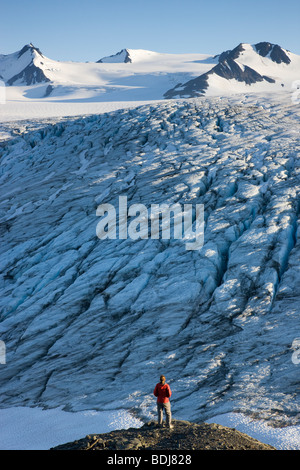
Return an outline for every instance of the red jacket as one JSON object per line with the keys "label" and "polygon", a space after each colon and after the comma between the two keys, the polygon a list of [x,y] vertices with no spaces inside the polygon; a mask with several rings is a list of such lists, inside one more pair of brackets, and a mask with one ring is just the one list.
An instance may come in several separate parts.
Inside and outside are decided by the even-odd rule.
{"label": "red jacket", "polygon": [[164,403],[169,402],[169,398],[171,397],[171,391],[170,387],[166,382],[163,386],[161,383],[157,383],[154,390],[154,394],[157,398],[157,402],[160,403]]}

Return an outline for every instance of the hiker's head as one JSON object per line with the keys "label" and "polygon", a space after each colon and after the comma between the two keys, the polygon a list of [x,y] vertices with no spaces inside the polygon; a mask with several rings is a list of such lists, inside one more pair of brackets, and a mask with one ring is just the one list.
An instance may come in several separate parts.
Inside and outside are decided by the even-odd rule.
{"label": "hiker's head", "polygon": [[164,375],[161,375],[160,378],[160,383],[163,384],[164,384],[166,380]]}

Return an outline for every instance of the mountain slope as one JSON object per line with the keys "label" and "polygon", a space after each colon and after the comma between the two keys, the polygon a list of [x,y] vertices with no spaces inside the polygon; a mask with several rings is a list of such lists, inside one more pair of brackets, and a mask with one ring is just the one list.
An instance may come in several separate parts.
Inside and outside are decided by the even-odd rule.
{"label": "mountain slope", "polygon": [[[297,424],[300,407],[292,345],[299,329],[299,157],[298,108],[289,100],[273,96],[267,104],[264,98],[241,102],[232,98],[172,101],[73,120],[45,123],[27,122],[12,126],[13,138],[1,145],[1,196],[0,299],[1,339],[6,343],[7,363],[1,369],[1,407],[18,406],[64,407],[68,410],[105,410],[125,408],[142,417],[150,418],[156,414],[153,387],[162,371],[171,385],[174,417],[203,421],[228,411],[239,411],[277,425]],[[127,196],[129,205],[142,202],[148,209],[153,204],[203,204],[205,217],[204,245],[199,251],[188,250],[181,239],[97,239],[96,228],[101,218],[96,212],[99,205],[107,203],[118,209],[120,195]]]}
{"label": "mountain slope", "polygon": [[262,42],[255,45],[243,44],[242,43],[232,50],[226,51],[217,56],[218,64],[214,66],[208,71],[198,77],[190,80],[184,84],[180,83],[165,93],[165,98],[188,97],[194,97],[204,95],[224,94],[231,93],[252,91],[256,92],[261,91],[275,91],[283,87],[290,89],[293,81],[296,80],[300,70],[300,58],[276,45],[265,42]]}

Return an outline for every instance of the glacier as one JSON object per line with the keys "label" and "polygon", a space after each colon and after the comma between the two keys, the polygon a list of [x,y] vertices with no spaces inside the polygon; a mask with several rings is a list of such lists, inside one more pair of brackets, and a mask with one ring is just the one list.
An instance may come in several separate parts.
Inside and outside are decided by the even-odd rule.
{"label": "glacier", "polygon": [[[299,425],[299,365],[292,360],[294,340],[299,336],[300,269],[299,232],[299,110],[288,93],[270,97],[250,95],[173,100],[85,116],[28,120],[1,123],[1,203],[0,207],[1,249],[0,338],[6,345],[6,364],[0,364],[1,408],[26,407],[61,408],[67,412],[125,410],[138,419],[149,419],[157,414],[152,391],[160,374],[164,372],[172,390],[172,410],[175,418],[199,422],[235,411],[280,427]],[[200,250],[188,251],[178,239],[99,240],[96,235],[97,207],[105,202],[117,206],[119,196],[127,196],[129,204],[203,204],[205,221],[204,244]]]}

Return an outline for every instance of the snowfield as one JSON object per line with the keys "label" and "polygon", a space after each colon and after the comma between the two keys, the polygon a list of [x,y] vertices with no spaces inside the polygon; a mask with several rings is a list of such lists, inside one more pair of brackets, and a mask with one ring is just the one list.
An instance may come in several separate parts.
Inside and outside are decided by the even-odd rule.
{"label": "snowfield", "polygon": [[[156,418],[156,406],[152,391],[160,373],[164,373],[172,389],[172,407],[174,418],[199,422],[237,413],[277,428],[297,429],[300,407],[298,389],[299,363],[293,359],[295,339],[300,336],[299,229],[300,149],[299,106],[292,102],[291,93],[283,92],[276,95],[239,94],[234,96],[171,100],[138,106],[123,106],[110,112],[106,108],[90,110],[86,116],[75,117],[76,103],[72,113],[28,116],[28,120],[1,119],[1,167],[0,338],[6,345],[6,364],[0,364],[2,414],[19,407],[54,408],[67,412],[128,413],[136,420]],[[181,239],[100,239],[96,237],[97,207],[105,202],[118,207],[118,197],[126,195],[130,204],[203,204],[205,217],[204,245],[200,250],[188,251]]]}

